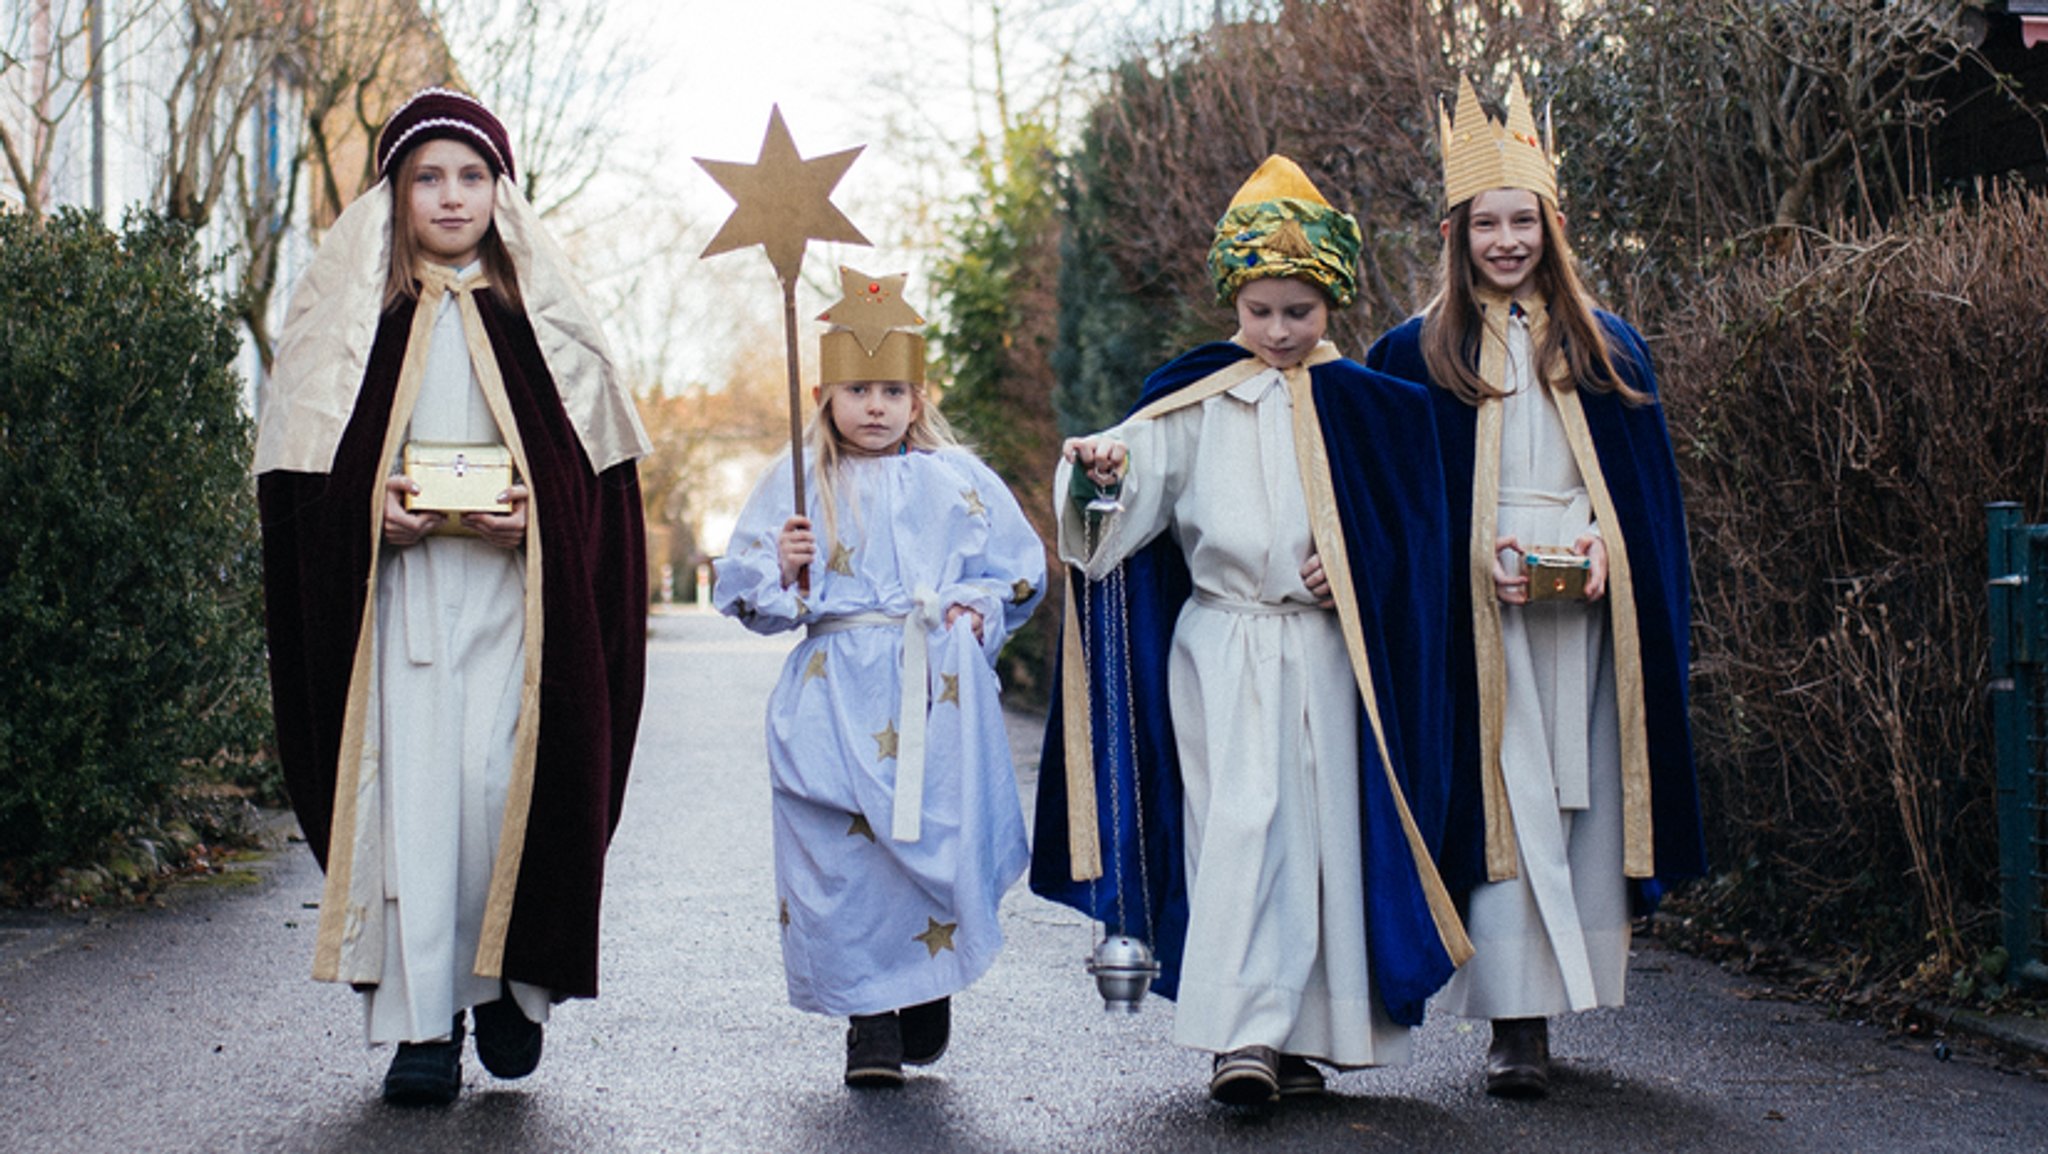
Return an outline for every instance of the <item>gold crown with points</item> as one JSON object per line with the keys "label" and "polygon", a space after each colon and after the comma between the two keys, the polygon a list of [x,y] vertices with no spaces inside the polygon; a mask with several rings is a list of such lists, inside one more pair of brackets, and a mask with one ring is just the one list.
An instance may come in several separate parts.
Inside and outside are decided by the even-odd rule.
{"label": "gold crown with points", "polygon": [[922,385],[925,380],[926,339],[917,329],[925,323],[903,296],[907,273],[876,277],[842,265],[840,272],[842,297],[817,318],[835,326],[819,338],[820,385],[858,381],[899,381]]}
{"label": "gold crown with points", "polygon": [[1544,134],[1539,138],[1534,114],[1519,77],[1513,79],[1504,108],[1504,120],[1496,121],[1485,112],[1470,77],[1462,77],[1455,112],[1447,115],[1439,101],[1439,130],[1444,173],[1444,207],[1447,211],[1489,189],[1508,188],[1532,191],[1554,207],[1557,203],[1556,160],[1546,112]]}

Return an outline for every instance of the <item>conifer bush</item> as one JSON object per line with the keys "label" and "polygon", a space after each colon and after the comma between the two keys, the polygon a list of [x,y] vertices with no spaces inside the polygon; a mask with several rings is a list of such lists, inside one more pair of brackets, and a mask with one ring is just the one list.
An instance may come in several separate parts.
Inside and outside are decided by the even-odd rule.
{"label": "conifer bush", "polygon": [[260,563],[249,461],[251,433],[232,366],[237,341],[226,312],[202,288],[206,274],[189,231],[150,214],[134,214],[117,234],[86,214],[68,210],[50,218],[0,213],[0,633],[0,844],[0,889],[33,882],[55,868],[95,856],[111,836],[146,821],[181,785],[262,777],[269,722],[261,625]]}

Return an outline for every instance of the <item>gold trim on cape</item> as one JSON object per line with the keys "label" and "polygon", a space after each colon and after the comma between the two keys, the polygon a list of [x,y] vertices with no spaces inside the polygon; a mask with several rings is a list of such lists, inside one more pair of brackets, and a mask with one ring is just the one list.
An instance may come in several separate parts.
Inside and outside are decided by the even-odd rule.
{"label": "gold trim on cape", "polygon": [[[1390,757],[1354,596],[1351,569],[1336,506],[1333,482],[1317,416],[1309,369],[1340,358],[1332,342],[1321,341],[1300,364],[1283,372],[1290,397],[1298,469],[1311,522],[1312,537],[1330,582],[1350,662],[1387,783],[1442,944],[1455,965],[1462,965],[1475,952],[1415,821]],[[1130,420],[1149,419],[1197,404],[1265,371],[1268,367],[1254,354],[1136,412]],[[1066,723],[1070,796],[1073,784],[1074,712],[1069,706]],[[1079,737],[1092,760],[1084,688]],[[1084,782],[1093,811],[1093,768]],[[1087,826],[1088,842],[1097,840],[1093,821]],[[1068,630],[1069,641],[1078,640],[1078,628]],[[1074,620],[1070,594],[1069,621]],[[1075,871],[1075,880],[1089,880]],[[1070,826],[1070,854],[1074,845]]]}
{"label": "gold trim on cape", "polygon": [[[1519,877],[1519,853],[1501,760],[1507,689],[1500,605],[1492,578],[1498,511],[1503,414],[1501,397],[1487,397],[1477,405],[1469,565],[1475,659],[1480,716],[1480,763],[1488,881],[1497,882]],[[1646,711],[1640,637],[1627,547],[1576,387],[1550,387],[1574,458],[1590,498],[1608,558],[1607,593],[1612,651],[1615,658],[1624,813],[1624,875],[1634,879],[1654,876]],[[1506,387],[1507,295],[1480,291],[1482,330],[1479,370],[1482,379],[1499,391]],[[1541,347],[1548,311],[1540,298],[1519,301],[1527,316],[1531,348]]]}
{"label": "gold trim on cape", "polygon": [[[376,647],[376,608],[380,577],[384,488],[378,484],[370,507],[371,559],[340,744],[328,857],[313,969],[315,979],[373,984],[382,980],[383,943],[367,953],[350,948],[366,922],[375,917],[366,905],[380,896],[355,900],[355,849],[364,815],[358,813]],[[538,502],[529,494],[525,546],[524,669],[513,759],[479,946],[473,966],[479,977],[501,977],[504,951],[530,810],[538,734],[543,635],[541,537]],[[460,279],[440,266],[422,265],[420,297],[409,332],[380,460],[391,461],[399,451],[420,393],[432,331],[443,297],[453,292],[457,300],[473,372],[522,477],[533,477],[502,376],[472,294],[487,283],[480,272]],[[373,775],[383,771],[381,755],[372,750]]]}

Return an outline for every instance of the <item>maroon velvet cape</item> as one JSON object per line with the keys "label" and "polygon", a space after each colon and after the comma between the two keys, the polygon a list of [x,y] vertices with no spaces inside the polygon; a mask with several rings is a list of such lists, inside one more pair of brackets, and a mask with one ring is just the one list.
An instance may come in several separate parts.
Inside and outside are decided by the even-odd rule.
{"label": "maroon velvet cape", "polygon": [[[502,374],[532,474],[525,480],[544,515],[542,609],[545,623],[534,787],[503,962],[503,977],[577,997],[596,996],[599,913],[605,851],[620,814],[643,697],[647,592],[643,517],[636,465],[628,460],[597,476],[569,420],[527,318],[483,289],[478,307]],[[345,706],[370,573],[369,510],[388,473],[382,450],[416,302],[402,300],[382,316],[358,396],[328,474],[272,471],[258,477],[274,712],[287,790],[308,844],[326,868]]]}

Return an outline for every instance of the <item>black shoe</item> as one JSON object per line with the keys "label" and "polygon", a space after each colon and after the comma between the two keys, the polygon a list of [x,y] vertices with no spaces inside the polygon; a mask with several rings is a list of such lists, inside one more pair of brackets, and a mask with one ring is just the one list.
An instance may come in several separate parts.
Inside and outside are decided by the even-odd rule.
{"label": "black shoe", "polygon": [[1317,1066],[1308,1059],[1297,1055],[1281,1053],[1278,1060],[1276,1077],[1279,1096],[1284,1097],[1304,1097],[1322,1095],[1326,1089],[1325,1077]]}
{"label": "black shoe", "polygon": [[1488,1094],[1505,1098],[1537,1099],[1547,1095],[1549,1058],[1547,1035],[1547,1020],[1543,1018],[1492,1019],[1492,1041],[1488,1052],[1485,1089]]}
{"label": "black shoe", "polygon": [[950,997],[943,997],[936,1000],[904,1008],[898,1012],[903,1050],[902,1061],[910,1065],[923,1066],[937,1061],[947,1051],[950,1035]]}
{"label": "black shoe", "polygon": [[901,1027],[897,1014],[893,1012],[874,1015],[856,1015],[851,1018],[847,1038],[847,1061],[844,1079],[848,1086],[866,1088],[900,1087],[905,1081],[903,1072],[904,1048]]}
{"label": "black shoe", "polygon": [[461,1089],[461,1052],[464,1032],[464,1018],[459,1012],[453,1019],[450,1039],[442,1041],[419,1043],[400,1043],[385,1076],[382,1093],[385,1102],[399,1106],[445,1106],[454,1102]]}
{"label": "black shoe", "polygon": [[1209,1094],[1213,1100],[1226,1105],[1243,1106],[1263,1105],[1274,1101],[1278,1097],[1277,1054],[1271,1047],[1254,1045],[1219,1054],[1215,1058]]}
{"label": "black shoe", "polygon": [[508,992],[501,998],[475,1007],[475,1049],[481,1064],[497,1078],[508,1080],[522,1078],[534,1072],[542,1055],[544,1037],[542,1025],[530,1020]]}

